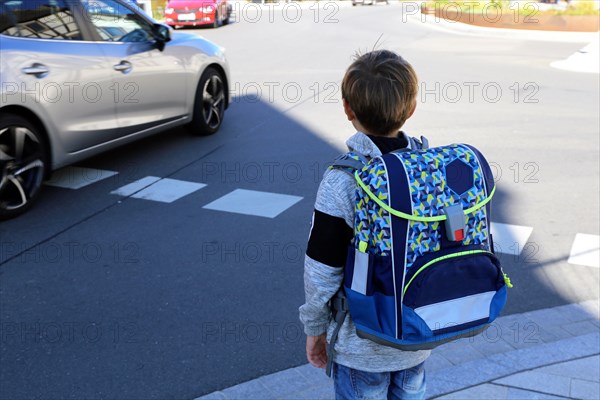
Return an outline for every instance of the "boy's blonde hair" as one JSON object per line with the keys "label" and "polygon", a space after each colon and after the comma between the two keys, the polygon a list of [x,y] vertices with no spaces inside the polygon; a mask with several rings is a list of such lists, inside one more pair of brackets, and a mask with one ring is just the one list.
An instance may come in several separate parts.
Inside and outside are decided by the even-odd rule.
{"label": "boy's blonde hair", "polygon": [[358,120],[370,133],[382,136],[387,135],[394,131],[399,131],[410,115],[415,105],[418,88],[418,81],[416,73],[410,64],[399,55],[389,50],[377,50],[359,56],[348,68],[342,81],[342,96],[347,102]]}

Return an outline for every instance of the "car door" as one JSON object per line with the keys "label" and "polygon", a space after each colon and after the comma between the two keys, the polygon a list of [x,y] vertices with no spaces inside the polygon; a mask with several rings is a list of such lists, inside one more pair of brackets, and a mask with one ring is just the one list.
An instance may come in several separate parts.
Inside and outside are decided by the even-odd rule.
{"label": "car door", "polygon": [[108,62],[97,43],[88,41],[79,19],[65,0],[10,0],[1,0],[2,13],[5,18],[0,34],[4,35],[1,63],[7,67],[3,84],[11,92],[19,93],[18,103],[36,112],[49,127],[51,132],[57,136],[52,139],[68,153],[74,153],[104,141],[106,137],[113,136],[117,128],[116,107],[111,92],[114,82]]}
{"label": "car door", "polygon": [[111,72],[115,85],[115,102],[117,106],[117,117],[119,125],[119,136],[124,136],[180,119],[186,114],[186,69],[181,57],[177,54],[178,50],[167,47],[161,51],[157,46],[152,31],[152,24],[132,9],[115,0],[93,0],[93,7],[88,7],[89,19],[100,39],[99,45],[111,64]]}

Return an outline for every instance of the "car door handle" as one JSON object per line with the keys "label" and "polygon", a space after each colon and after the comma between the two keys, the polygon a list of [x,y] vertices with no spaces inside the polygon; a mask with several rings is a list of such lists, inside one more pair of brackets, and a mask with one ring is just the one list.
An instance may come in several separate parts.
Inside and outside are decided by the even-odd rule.
{"label": "car door handle", "polygon": [[129,73],[131,71],[132,67],[131,63],[130,63],[127,61],[121,61],[120,63],[113,66],[114,70],[119,71],[125,74]]}
{"label": "car door handle", "polygon": [[41,78],[45,76],[49,73],[49,70],[45,65],[37,63],[35,63],[28,67],[22,68],[22,72],[25,74],[31,75],[35,75],[36,77]]}

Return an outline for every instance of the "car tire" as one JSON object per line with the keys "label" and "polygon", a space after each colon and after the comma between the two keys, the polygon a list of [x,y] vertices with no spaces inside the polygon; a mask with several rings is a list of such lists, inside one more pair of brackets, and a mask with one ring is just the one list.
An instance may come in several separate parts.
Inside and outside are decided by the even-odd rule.
{"label": "car tire", "polygon": [[46,159],[46,143],[38,127],[19,115],[4,113],[0,113],[0,162],[0,212],[0,221],[16,217],[29,209],[40,194],[48,163]]}
{"label": "car tire", "polygon": [[216,133],[221,126],[224,114],[226,101],[225,85],[224,78],[219,71],[212,67],[208,67],[203,73],[199,81],[194,102],[193,118],[188,128],[192,133],[201,136],[207,136]]}

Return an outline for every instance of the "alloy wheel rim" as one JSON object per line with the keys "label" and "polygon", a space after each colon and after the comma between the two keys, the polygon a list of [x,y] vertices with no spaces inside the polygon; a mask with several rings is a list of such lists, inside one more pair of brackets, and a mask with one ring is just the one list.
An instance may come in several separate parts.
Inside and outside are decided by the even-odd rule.
{"label": "alloy wheel rim", "polygon": [[216,129],[220,126],[222,117],[223,116],[225,95],[223,82],[219,76],[215,74],[210,77],[206,82],[203,89],[203,105],[202,109],[204,121],[210,129]]}
{"label": "alloy wheel rim", "polygon": [[11,126],[0,129],[0,173],[0,208],[9,211],[15,210],[25,206],[40,188],[44,174],[44,167],[42,145],[34,133],[26,127],[18,126]]}

